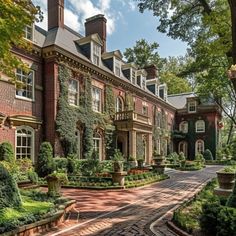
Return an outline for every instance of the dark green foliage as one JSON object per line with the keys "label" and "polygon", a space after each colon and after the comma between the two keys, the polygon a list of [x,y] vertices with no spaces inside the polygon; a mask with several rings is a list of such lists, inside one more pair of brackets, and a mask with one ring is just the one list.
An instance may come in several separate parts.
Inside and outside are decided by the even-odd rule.
{"label": "dark green foliage", "polygon": [[35,171],[31,170],[28,172],[28,179],[33,183],[37,184],[39,180],[38,177],[38,175]]}
{"label": "dark green foliage", "polygon": [[232,159],[235,160],[236,160],[236,139],[235,137],[231,144],[231,145]]}
{"label": "dark green foliage", "polygon": [[76,172],[76,161],[75,161],[76,159],[76,155],[71,154],[67,156],[68,163],[67,166],[67,172],[71,174]]}
{"label": "dark green foliage", "polygon": [[5,167],[0,163],[0,209],[2,209],[6,207],[17,207],[21,206],[22,202],[21,203],[21,198],[17,184],[14,178],[13,177]]}
{"label": "dark green foliage", "polygon": [[55,169],[60,172],[60,171],[65,172],[67,172],[68,164],[68,159],[63,157],[57,157],[55,158],[54,159],[55,165]]}
{"label": "dark green foliage", "polygon": [[208,149],[206,149],[203,154],[204,159],[207,160],[213,160],[213,157],[211,151]]}
{"label": "dark green foliage", "polygon": [[202,230],[210,235],[216,235],[217,231],[216,229],[217,223],[217,217],[221,208],[220,204],[217,202],[213,203],[207,203],[202,206],[202,214],[200,218],[200,225]]}
{"label": "dark green foliage", "polygon": [[44,177],[51,173],[55,170],[55,165],[53,159],[53,150],[51,144],[48,142],[43,142],[40,147],[40,149],[38,158],[37,169],[36,169],[39,176],[40,177]]}
{"label": "dark green foliage", "polygon": [[229,207],[231,207],[236,208],[236,184],[235,182],[232,194],[230,195],[227,201],[226,205]]}
{"label": "dark green foliage", "polygon": [[[77,126],[77,122],[79,121],[83,130],[83,135],[82,139],[83,145],[83,157],[88,158],[92,155],[93,145],[94,125],[101,127],[106,131],[106,126],[110,124],[110,115],[114,114],[114,96],[112,92],[112,88],[110,86],[106,86],[106,89],[105,114],[101,114],[96,112],[93,112],[92,107],[92,96],[91,92],[92,88],[91,81],[91,75],[81,72],[78,74],[72,75],[71,70],[67,68],[63,65],[59,65],[60,96],[58,102],[58,112],[56,120],[57,130],[60,136],[61,141],[65,156],[76,153],[77,149],[77,144],[78,138],[76,135]],[[68,103],[68,80],[73,76],[78,77],[82,75],[83,79],[80,94],[80,103],[78,107],[74,106],[70,106]],[[105,137],[105,142],[108,146],[110,151],[110,135]]]}
{"label": "dark green foliage", "polygon": [[4,142],[0,144],[0,161],[4,161],[2,160],[9,162],[9,163],[13,163],[15,159],[14,157],[14,153],[13,148],[11,143],[7,142]]}

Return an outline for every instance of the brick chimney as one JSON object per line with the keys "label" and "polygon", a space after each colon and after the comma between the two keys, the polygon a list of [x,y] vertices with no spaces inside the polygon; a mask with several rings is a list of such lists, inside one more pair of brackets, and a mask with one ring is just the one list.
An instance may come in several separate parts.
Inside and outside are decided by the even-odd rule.
{"label": "brick chimney", "polygon": [[146,70],[147,74],[147,79],[153,79],[158,77],[158,71],[156,66],[154,65],[148,65],[150,66],[146,66],[144,69]]}
{"label": "brick chimney", "polygon": [[64,0],[48,0],[48,30],[52,30],[51,29],[60,27],[63,28],[64,26]]}
{"label": "brick chimney", "polygon": [[103,43],[102,52],[106,52],[106,23],[107,21],[103,14],[99,14],[92,17],[86,19],[85,26],[85,35],[88,36],[92,34],[98,33]]}

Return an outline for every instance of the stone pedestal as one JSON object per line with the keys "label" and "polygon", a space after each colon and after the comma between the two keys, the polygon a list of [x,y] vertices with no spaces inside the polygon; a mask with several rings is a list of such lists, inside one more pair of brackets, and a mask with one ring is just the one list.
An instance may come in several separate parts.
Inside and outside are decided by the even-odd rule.
{"label": "stone pedestal", "polygon": [[124,171],[122,172],[113,172],[111,173],[112,177],[112,179],[113,183],[117,183],[121,186],[124,186],[125,181],[125,177],[127,174],[128,173]]}
{"label": "stone pedestal", "polygon": [[153,171],[160,174],[164,174],[165,166],[166,165],[152,165]]}
{"label": "stone pedestal", "polygon": [[233,191],[232,189],[225,189],[219,188],[215,188],[214,190],[214,194],[219,196],[222,197],[229,197]]}

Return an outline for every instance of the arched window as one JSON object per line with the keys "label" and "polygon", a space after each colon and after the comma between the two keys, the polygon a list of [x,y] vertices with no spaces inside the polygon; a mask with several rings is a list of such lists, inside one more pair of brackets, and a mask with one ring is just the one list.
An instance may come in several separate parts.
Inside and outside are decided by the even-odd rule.
{"label": "arched window", "polygon": [[196,133],[201,133],[205,132],[205,121],[203,120],[198,120],[197,122],[196,120],[195,127]]}
{"label": "arched window", "polygon": [[179,131],[182,131],[184,133],[188,133],[188,122],[186,121],[182,121],[179,125]]}
{"label": "arched window", "polygon": [[196,156],[199,152],[201,155],[204,151],[204,141],[202,140],[197,140],[195,144],[195,154]]}
{"label": "arched window", "polygon": [[16,159],[30,158],[34,163],[34,131],[31,127],[25,126],[21,126],[16,128]]}
{"label": "arched window", "polygon": [[75,133],[75,134],[77,138],[77,154],[79,160],[81,156],[81,154],[80,156],[81,152],[81,134],[79,129],[77,129]]}
{"label": "arched window", "polygon": [[188,155],[188,145],[186,141],[181,141],[178,146],[178,153],[183,152],[186,158]]}
{"label": "arched window", "polygon": [[123,99],[122,98],[118,96],[116,99],[116,112],[122,112],[124,110],[124,106]]}
{"label": "arched window", "polygon": [[102,140],[101,136],[97,131],[95,134],[94,132],[93,141],[93,149],[96,153],[97,152],[99,159],[100,160],[102,160]]}

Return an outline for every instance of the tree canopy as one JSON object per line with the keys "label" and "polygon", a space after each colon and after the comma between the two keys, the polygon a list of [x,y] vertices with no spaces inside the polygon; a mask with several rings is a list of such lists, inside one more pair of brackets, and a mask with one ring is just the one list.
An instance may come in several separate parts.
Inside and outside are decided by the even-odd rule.
{"label": "tree canopy", "polygon": [[17,56],[13,55],[11,49],[15,46],[27,49],[29,49],[30,45],[24,38],[24,30],[27,25],[32,25],[34,22],[42,19],[42,14],[39,7],[34,7],[31,2],[31,0],[2,0],[0,3],[0,55],[0,72],[12,77],[16,76],[14,72],[15,68],[22,68],[27,70],[27,67]]}

